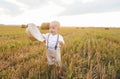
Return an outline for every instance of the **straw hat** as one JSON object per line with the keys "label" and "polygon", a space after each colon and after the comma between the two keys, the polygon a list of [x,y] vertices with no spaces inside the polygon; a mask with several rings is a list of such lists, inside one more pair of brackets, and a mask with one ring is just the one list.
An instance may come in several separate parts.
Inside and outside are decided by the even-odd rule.
{"label": "straw hat", "polygon": [[32,40],[37,40],[43,42],[44,40],[44,39],[41,33],[35,24],[31,23],[29,23],[27,28],[26,29],[26,33],[28,37]]}

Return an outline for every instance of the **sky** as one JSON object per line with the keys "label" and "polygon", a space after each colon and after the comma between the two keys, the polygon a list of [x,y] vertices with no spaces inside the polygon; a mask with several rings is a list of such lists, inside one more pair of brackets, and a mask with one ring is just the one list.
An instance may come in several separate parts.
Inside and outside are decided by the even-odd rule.
{"label": "sky", "polygon": [[120,27],[120,0],[0,0],[0,24],[21,24],[35,23],[37,25],[41,25],[41,23],[46,22],[50,22],[54,20],[60,21],[61,25],[64,26],[89,26],[112,27]]}

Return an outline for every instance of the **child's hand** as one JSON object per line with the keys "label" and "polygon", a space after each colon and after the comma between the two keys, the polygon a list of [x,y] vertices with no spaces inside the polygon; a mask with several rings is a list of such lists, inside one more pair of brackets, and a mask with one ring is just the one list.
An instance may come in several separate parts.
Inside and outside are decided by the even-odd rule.
{"label": "child's hand", "polygon": [[59,41],[59,43],[61,46],[66,45],[61,41]]}
{"label": "child's hand", "polygon": [[44,44],[46,41],[44,35],[41,36],[44,38],[44,42],[43,40]]}

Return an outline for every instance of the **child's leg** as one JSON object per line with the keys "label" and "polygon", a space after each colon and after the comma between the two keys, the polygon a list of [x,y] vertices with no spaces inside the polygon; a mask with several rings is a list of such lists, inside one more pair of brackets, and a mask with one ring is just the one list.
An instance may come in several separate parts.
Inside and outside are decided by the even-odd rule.
{"label": "child's leg", "polygon": [[64,78],[62,74],[62,66],[57,66],[57,79],[63,79]]}
{"label": "child's leg", "polygon": [[48,64],[49,65],[53,65],[54,64],[53,57],[53,52],[52,51],[47,49],[46,53]]}
{"label": "child's leg", "polygon": [[56,56],[55,56],[57,68],[58,75],[59,74],[61,73],[62,66],[61,59],[60,49],[57,49],[56,52]]}
{"label": "child's leg", "polygon": [[57,73],[60,74],[62,70],[62,66],[57,66]]}
{"label": "child's leg", "polygon": [[48,65],[48,79],[52,79],[52,76],[51,76],[53,68],[53,65]]}
{"label": "child's leg", "polygon": [[54,69],[54,61],[53,60],[55,51],[49,50],[47,49],[46,53],[48,64],[48,79],[54,79],[52,77],[52,73]]}

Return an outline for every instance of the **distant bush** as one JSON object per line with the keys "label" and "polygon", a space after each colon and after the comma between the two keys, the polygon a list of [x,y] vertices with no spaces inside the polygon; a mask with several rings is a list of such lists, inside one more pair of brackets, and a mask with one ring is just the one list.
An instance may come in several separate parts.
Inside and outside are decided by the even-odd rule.
{"label": "distant bush", "polygon": [[83,27],[81,27],[81,29],[86,29]]}
{"label": "distant bush", "polygon": [[76,27],[76,29],[79,29],[79,27]]}
{"label": "distant bush", "polygon": [[49,28],[50,23],[45,22],[47,23],[42,23],[41,25],[41,29],[46,30],[50,29]]}
{"label": "distant bush", "polygon": [[109,28],[105,28],[105,30],[109,30]]}
{"label": "distant bush", "polygon": [[23,24],[22,23],[21,28],[27,28],[29,26],[24,24]]}

